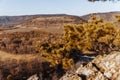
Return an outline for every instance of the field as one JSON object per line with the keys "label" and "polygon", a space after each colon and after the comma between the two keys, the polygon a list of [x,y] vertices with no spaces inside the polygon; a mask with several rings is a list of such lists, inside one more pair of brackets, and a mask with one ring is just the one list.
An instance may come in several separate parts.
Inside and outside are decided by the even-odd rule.
{"label": "field", "polygon": [[[5,23],[0,23],[0,66],[0,80],[25,80],[29,78],[31,76],[35,74],[37,74],[38,77],[39,75],[40,80],[57,80],[67,71],[58,66],[56,67],[49,67],[50,63],[48,63],[46,59],[42,56],[42,52],[40,52],[37,48],[37,44],[38,46],[40,41],[40,43],[51,42],[61,42],[62,39],[65,32],[64,29],[64,25],[67,24],[71,25],[72,24],[79,24],[83,22],[87,22],[88,16],[90,15],[83,16],[81,17],[77,16],[67,15],[61,14],[63,15],[45,15],[27,16],[21,16],[24,18],[18,17],[9,18],[12,20],[8,21],[8,24]],[[91,55],[87,55],[81,54],[80,57],[79,56],[81,62],[78,62],[79,63],[81,64],[86,65],[86,63],[92,60],[96,55],[94,54]],[[114,12],[112,13],[99,13],[98,15],[102,17],[102,16],[108,20],[112,21],[114,19],[111,17],[107,17],[117,13],[118,15],[118,12]],[[14,21],[15,19],[13,18],[16,18],[16,21]],[[77,62],[75,63],[76,65],[77,63]]]}

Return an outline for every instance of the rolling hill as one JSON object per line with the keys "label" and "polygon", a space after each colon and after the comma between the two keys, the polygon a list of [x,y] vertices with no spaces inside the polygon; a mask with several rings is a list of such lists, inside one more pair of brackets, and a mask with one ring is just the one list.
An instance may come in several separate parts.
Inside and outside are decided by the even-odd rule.
{"label": "rolling hill", "polygon": [[[81,16],[70,15],[64,14],[47,14],[45,15],[40,14],[36,15],[31,15],[15,16],[0,16],[0,26],[5,26],[12,27],[17,25],[28,26],[38,26],[36,27],[45,26],[43,27],[51,25],[52,26],[56,26],[60,25],[59,26],[63,24],[64,23],[79,23],[80,21],[84,21],[84,22],[88,20],[90,15],[92,14],[90,14]],[[96,15],[108,20],[113,20],[114,18],[115,17],[111,17],[116,14],[120,14],[120,12],[107,12],[105,13],[91,13],[94,15]]]}
{"label": "rolling hill", "polygon": [[115,11],[117,12],[112,12],[100,13],[92,13],[87,15],[81,16],[82,19],[87,20],[91,17],[88,16],[93,15],[100,16],[100,17],[109,21],[113,21],[114,19],[114,15],[119,14],[120,14],[120,11]]}
{"label": "rolling hill", "polygon": [[[37,22],[39,21],[47,23],[45,22],[55,22],[53,23],[59,22],[60,23],[65,22],[69,22],[74,21],[74,22],[82,20],[80,17],[76,16],[69,15],[63,14],[53,14],[49,15],[31,15],[17,16],[0,16],[0,26],[12,26],[20,24],[28,24],[30,22],[36,23]],[[35,21],[36,19],[36,22]]]}

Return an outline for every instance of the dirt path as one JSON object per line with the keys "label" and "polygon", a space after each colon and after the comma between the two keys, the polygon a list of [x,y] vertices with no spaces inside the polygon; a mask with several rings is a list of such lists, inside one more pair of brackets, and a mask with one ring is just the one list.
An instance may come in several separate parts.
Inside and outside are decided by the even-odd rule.
{"label": "dirt path", "polygon": [[41,28],[33,27],[19,27],[11,29],[10,28],[0,31],[0,34],[7,33],[22,32],[27,32],[35,30],[39,30]]}
{"label": "dirt path", "polygon": [[40,59],[43,60],[40,58],[40,54],[12,54],[1,51],[0,52],[0,61],[5,61],[9,59],[9,60],[13,60],[14,59],[18,61],[22,60],[27,61],[28,61],[38,58],[36,59]]}

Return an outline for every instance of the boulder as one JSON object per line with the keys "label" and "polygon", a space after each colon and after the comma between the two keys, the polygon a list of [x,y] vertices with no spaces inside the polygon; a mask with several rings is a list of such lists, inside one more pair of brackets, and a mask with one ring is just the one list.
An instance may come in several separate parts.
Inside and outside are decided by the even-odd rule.
{"label": "boulder", "polygon": [[114,51],[107,55],[107,54],[97,56],[97,57],[86,65],[85,66],[81,65],[79,67],[75,72],[71,74],[72,73],[67,73],[59,80],[75,80],[73,79],[78,80],[120,80],[120,52]]}

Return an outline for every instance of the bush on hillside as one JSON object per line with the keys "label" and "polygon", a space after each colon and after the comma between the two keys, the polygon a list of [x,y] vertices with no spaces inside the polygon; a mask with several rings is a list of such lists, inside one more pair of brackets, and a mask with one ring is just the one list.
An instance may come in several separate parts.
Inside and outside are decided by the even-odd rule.
{"label": "bush on hillside", "polygon": [[50,61],[52,68],[53,66],[62,65],[63,68],[66,69],[70,68],[75,61],[76,61],[80,54],[99,54],[108,53],[112,50],[118,50],[120,46],[120,30],[116,27],[120,22],[120,18],[117,14],[117,17],[116,15],[117,21],[113,22],[110,22],[106,20],[101,19],[100,17],[95,17],[97,16],[92,15],[90,20],[88,22],[84,23],[85,22],[78,24],[69,24],[64,26],[64,35],[61,42],[53,41],[55,42],[50,41],[39,43],[37,47],[42,52],[43,58],[44,56],[49,63]]}

